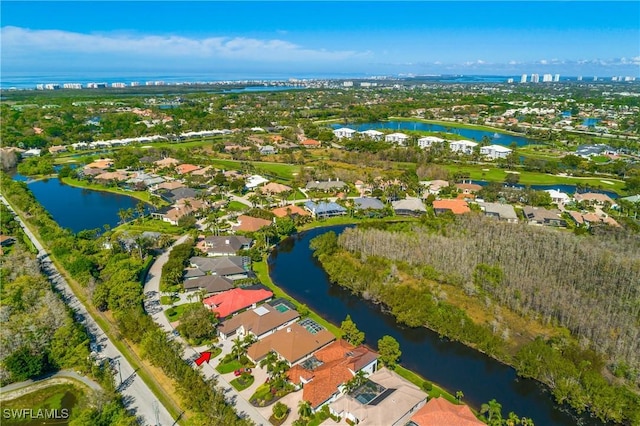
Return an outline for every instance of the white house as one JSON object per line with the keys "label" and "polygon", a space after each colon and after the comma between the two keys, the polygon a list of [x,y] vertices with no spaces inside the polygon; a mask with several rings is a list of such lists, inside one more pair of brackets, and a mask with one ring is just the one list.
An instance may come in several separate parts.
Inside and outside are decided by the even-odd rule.
{"label": "white house", "polygon": [[256,187],[265,183],[269,182],[269,180],[259,175],[253,175],[246,179],[246,182],[245,187],[249,189],[252,189]]}
{"label": "white house", "polygon": [[353,136],[356,132],[357,131],[349,128],[338,128],[340,129],[335,129],[333,132],[335,136],[339,139],[346,138],[352,138]]}
{"label": "white house", "polygon": [[388,142],[392,143],[396,143],[400,145],[405,145],[408,140],[409,140],[409,136],[405,134],[401,133],[392,133],[385,136],[385,141]]}
{"label": "white house", "polygon": [[569,195],[558,190],[550,189],[552,190],[546,190],[550,195],[552,202],[556,204],[565,204],[571,201],[571,197]]}
{"label": "white house", "polygon": [[491,145],[485,146],[480,148],[480,154],[488,157],[492,159],[502,158],[506,158],[512,151],[512,150],[506,147],[499,145]]}
{"label": "white house", "polygon": [[384,133],[376,130],[371,129],[365,131],[359,132],[361,135],[370,139],[378,141],[382,140]]}
{"label": "white house", "polygon": [[473,149],[479,144],[468,140],[459,140],[457,141],[452,141],[449,143],[450,149],[454,152],[460,152],[466,154],[473,154]]}
{"label": "white house", "polygon": [[429,148],[430,147],[434,144],[436,144],[444,142],[444,139],[438,137],[432,136],[427,136],[425,137],[419,138],[417,141],[419,147],[423,149]]}

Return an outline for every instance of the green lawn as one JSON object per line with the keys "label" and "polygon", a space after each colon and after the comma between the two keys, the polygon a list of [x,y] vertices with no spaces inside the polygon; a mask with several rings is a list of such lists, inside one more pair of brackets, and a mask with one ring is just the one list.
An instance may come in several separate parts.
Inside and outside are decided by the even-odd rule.
{"label": "green lawn", "polygon": [[[569,185],[586,184],[596,188],[600,188],[613,191],[624,195],[623,189],[625,185],[623,181],[606,177],[600,177],[596,178],[590,177],[581,177],[561,176],[524,171],[519,171],[520,178],[519,183],[525,185],[558,185],[565,184]],[[465,173],[469,175],[471,179],[498,182],[504,182],[507,175],[505,169],[501,169],[494,166],[486,165],[443,165],[452,173]],[[608,184],[601,181],[613,182],[613,184]]]}
{"label": "green lawn", "polygon": [[158,219],[153,219],[149,217],[146,217],[141,220],[136,220],[120,226],[116,229],[119,231],[129,231],[134,233],[148,231],[160,232],[161,233],[173,235],[180,235],[184,233],[184,230],[180,227]]}
{"label": "green lawn", "polygon": [[232,361],[224,364],[220,364],[216,367],[216,371],[217,371],[222,374],[226,374],[234,371],[238,369],[243,368],[243,366],[238,360],[234,360]]}
{"label": "green lawn", "polygon": [[174,296],[161,296],[160,301],[162,305],[170,305],[179,300],[179,298]]}
{"label": "green lawn", "polygon": [[227,211],[244,211],[250,209],[251,207],[245,204],[238,201],[232,200],[226,207]]}
{"label": "green lawn", "polygon": [[[425,379],[420,376],[416,373],[401,366],[397,366],[394,371],[399,375],[424,390],[423,386]],[[432,382],[430,382],[432,387],[428,393],[430,398],[441,396],[453,403],[457,403],[456,398],[451,394],[442,388],[438,386]]]}
{"label": "green lawn", "polygon": [[170,308],[165,311],[165,314],[171,323],[172,322],[179,321],[179,320],[187,307],[191,305],[196,305],[200,304],[200,302],[197,302],[189,304],[189,303],[178,305],[174,307]]}
{"label": "green lawn", "polygon": [[129,196],[138,199],[147,203],[160,202],[159,198],[154,197],[154,201],[151,200],[151,194],[146,191],[130,191],[124,190],[118,187],[108,187],[103,185],[69,177],[59,179],[64,183],[73,186],[99,191],[114,193]]}
{"label": "green lawn", "polygon": [[246,382],[243,377],[244,376],[241,376],[231,381],[230,383],[237,391],[241,391],[248,388],[249,387],[254,383],[255,379],[256,378],[252,375],[248,375]]}

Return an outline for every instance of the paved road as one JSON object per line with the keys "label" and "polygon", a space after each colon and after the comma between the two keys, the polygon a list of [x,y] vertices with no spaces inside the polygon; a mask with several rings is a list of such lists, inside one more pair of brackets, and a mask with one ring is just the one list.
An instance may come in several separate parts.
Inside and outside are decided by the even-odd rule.
{"label": "paved road", "polygon": [[240,417],[251,419],[256,425],[271,425],[264,416],[233,388],[223,376],[219,375],[212,365],[206,363],[199,367],[196,367],[194,362],[201,354],[177,334],[164,313],[164,309],[160,302],[161,295],[159,289],[160,279],[162,271],[162,266],[167,262],[170,251],[175,246],[185,241],[189,237],[185,235],[176,241],[171,248],[158,257],[150,269],[144,288],[144,304],[146,312],[152,316],[153,320],[174,337],[173,338],[181,343],[184,347],[183,358],[189,362],[194,368],[199,368],[206,378],[216,377],[218,381],[218,387],[223,390],[227,402],[235,407],[236,411]]}
{"label": "paved road", "polygon": [[[127,360],[108,337],[99,325],[88,313],[85,307],[75,295],[65,279],[55,267],[44,248],[18,215],[15,216],[17,220],[38,251],[38,257],[42,270],[59,292],[65,303],[74,311],[76,320],[83,324],[91,338],[95,356],[99,359],[110,360],[114,372],[115,382],[118,386],[117,390],[122,394],[126,408],[138,417],[140,425],[174,425],[174,420],[167,410],[139,376]],[[15,212],[4,197],[0,196],[0,201],[6,205],[11,211]]]}
{"label": "paved road", "polygon": [[71,370],[62,370],[52,374],[44,376],[35,380],[28,380],[11,384],[0,388],[0,394],[10,392],[48,380],[56,378],[70,378],[83,383],[96,391],[103,390],[99,384],[92,380]]}

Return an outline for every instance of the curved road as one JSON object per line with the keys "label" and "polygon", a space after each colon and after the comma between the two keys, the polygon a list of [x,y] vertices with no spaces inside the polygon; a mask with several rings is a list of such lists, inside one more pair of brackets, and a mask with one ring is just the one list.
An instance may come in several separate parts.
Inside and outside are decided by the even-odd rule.
{"label": "curved road", "polygon": [[[160,279],[163,265],[167,262],[171,249],[176,245],[183,243],[188,237],[188,235],[184,235],[173,244],[170,249],[166,251],[155,260],[148,273],[144,288],[144,304],[146,312],[152,316],[153,320],[163,328],[166,332],[175,336],[174,338],[184,346],[183,359],[196,368],[194,360],[201,356],[199,352],[188,344],[182,337],[174,335],[174,330],[164,312],[164,310],[160,302],[161,295],[159,289]],[[240,417],[250,419],[257,425],[270,425],[269,421],[228,383],[225,378],[218,374],[211,364],[205,363],[199,368],[207,379],[216,377],[218,382],[218,387],[224,392],[227,403],[235,407],[236,412]]]}
{"label": "curved road", "polygon": [[140,424],[159,426],[157,425],[169,426],[175,423],[171,415],[136,372],[127,360],[104,332],[73,292],[65,279],[56,268],[44,248],[3,196],[0,196],[0,201],[6,205],[14,214],[26,234],[38,250],[38,258],[42,270],[59,292],[64,302],[74,311],[76,320],[84,325],[92,340],[93,354],[99,359],[107,359],[112,364],[117,389],[123,396],[123,401],[128,411],[137,416]]}
{"label": "curved road", "polygon": [[10,384],[0,388],[0,395],[4,394],[48,380],[58,378],[69,378],[80,382],[86,385],[95,391],[99,391],[102,390],[101,386],[96,382],[71,370],[61,370],[56,373],[41,377],[34,380],[28,380]]}

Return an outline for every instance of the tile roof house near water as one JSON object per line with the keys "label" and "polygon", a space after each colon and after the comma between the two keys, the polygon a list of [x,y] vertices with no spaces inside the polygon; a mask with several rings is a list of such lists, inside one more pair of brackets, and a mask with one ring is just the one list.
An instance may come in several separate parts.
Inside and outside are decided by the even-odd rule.
{"label": "tile roof house near water", "polygon": [[454,404],[441,397],[437,397],[430,400],[412,416],[407,426],[482,426],[486,424],[478,420],[467,405],[460,405]]}
{"label": "tile roof house near water", "polygon": [[340,395],[343,390],[342,386],[354,377],[358,371],[362,370],[367,376],[376,371],[378,355],[363,345],[356,347],[344,340],[340,339],[319,350],[309,359],[299,364],[294,365],[287,373],[292,384],[303,384],[303,400],[310,402],[312,408],[316,410],[327,403],[334,401]]}
{"label": "tile roof house near water", "polygon": [[247,354],[253,361],[258,362],[265,357],[270,351],[274,351],[291,365],[304,360],[309,357],[317,350],[325,346],[335,340],[335,336],[312,320],[306,319],[305,320],[294,323],[256,342],[248,348]]}
{"label": "tile roof house near water", "polygon": [[259,230],[264,227],[269,226],[273,223],[268,220],[245,215],[240,215],[237,219],[237,224],[232,226],[232,229],[235,231],[254,232]]}
{"label": "tile roof house near water", "polygon": [[[300,316],[298,312],[283,305],[275,307],[265,303],[255,308],[244,311],[222,322],[218,327],[218,333],[222,339],[229,339],[237,336],[242,338],[248,334],[252,334],[259,340],[289,325],[297,320]],[[285,307],[283,310],[281,306]]]}
{"label": "tile roof house near water", "polygon": [[225,318],[247,308],[251,307],[260,302],[266,301],[273,296],[273,292],[263,289],[251,290],[247,290],[239,288],[235,288],[219,294],[214,295],[203,300],[203,304],[214,312],[221,318]]}

